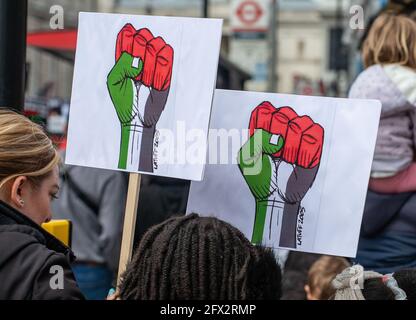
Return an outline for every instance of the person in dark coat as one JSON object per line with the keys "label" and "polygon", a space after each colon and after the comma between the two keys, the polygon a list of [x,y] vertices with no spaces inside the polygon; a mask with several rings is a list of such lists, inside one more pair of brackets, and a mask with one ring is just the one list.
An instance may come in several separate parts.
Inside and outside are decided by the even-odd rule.
{"label": "person in dark coat", "polygon": [[70,299],[84,299],[78,288],[69,265],[75,258],[71,250],[28,218],[1,200],[0,205],[0,300],[11,299],[15,300],[28,299],[41,300]]}
{"label": "person in dark coat", "polygon": [[19,114],[5,109],[0,109],[0,285],[0,299],[7,300],[33,299],[40,300],[71,299],[85,299],[77,285],[69,264],[75,258],[70,249],[54,237],[42,229],[40,225],[51,220],[51,202],[57,195],[59,188],[59,178],[58,165],[60,158],[51,141],[46,135],[41,127]]}

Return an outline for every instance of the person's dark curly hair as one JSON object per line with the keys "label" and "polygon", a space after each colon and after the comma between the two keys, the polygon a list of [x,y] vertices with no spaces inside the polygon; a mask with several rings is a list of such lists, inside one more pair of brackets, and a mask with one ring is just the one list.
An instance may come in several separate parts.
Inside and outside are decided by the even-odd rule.
{"label": "person's dark curly hair", "polygon": [[362,289],[362,293],[365,298],[365,300],[395,300],[395,296],[392,290],[385,285],[381,277],[379,278],[366,279],[364,283],[364,288]]}
{"label": "person's dark curly hair", "polygon": [[132,260],[128,265],[119,287],[119,299],[153,300],[168,299],[186,300],[191,299],[279,299],[281,295],[281,271],[273,253],[270,249],[252,245],[241,232],[229,224],[216,218],[210,217],[199,217],[196,213],[185,216],[171,218],[160,224],[153,227],[146,232],[140,242]]}
{"label": "person's dark curly hair", "polygon": [[416,300],[416,269],[403,269],[394,273],[393,276],[397,282],[399,287],[405,292],[407,296],[407,300]]}

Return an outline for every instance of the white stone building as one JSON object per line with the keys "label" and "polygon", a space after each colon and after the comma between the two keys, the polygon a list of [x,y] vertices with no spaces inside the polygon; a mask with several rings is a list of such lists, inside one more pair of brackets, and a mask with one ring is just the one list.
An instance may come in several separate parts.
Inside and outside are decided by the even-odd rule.
{"label": "white stone building", "polygon": [[[275,68],[277,76],[277,87],[272,91],[289,93],[293,92],[302,93],[320,94],[319,83],[326,84],[333,82],[340,84],[340,95],[345,94],[350,74],[345,72],[337,73],[329,69],[330,30],[337,26],[347,27],[350,16],[349,7],[357,2],[365,8],[367,16],[374,13],[374,5],[380,0],[278,0],[279,6],[277,17],[277,62]],[[76,28],[78,11],[118,12],[122,13],[201,17],[203,0],[41,0],[30,0],[29,7],[28,32],[41,29],[48,30],[51,15],[49,11],[52,5],[61,5],[64,10],[64,28]],[[263,91],[268,89],[267,74],[271,69],[269,62],[271,44],[268,39],[246,40],[236,39],[231,29],[230,18],[233,13],[231,9],[231,0],[209,0],[209,17],[224,18],[222,49],[223,55],[252,75],[253,79],[247,83],[246,89]],[[43,89],[50,87],[49,95],[70,98],[73,68],[72,63],[43,51],[29,47],[27,51],[27,59],[29,67],[29,76],[27,86],[27,96],[36,96]],[[349,39],[351,45],[349,55],[353,54],[356,41],[352,32]],[[337,16],[337,6],[341,4]]]}

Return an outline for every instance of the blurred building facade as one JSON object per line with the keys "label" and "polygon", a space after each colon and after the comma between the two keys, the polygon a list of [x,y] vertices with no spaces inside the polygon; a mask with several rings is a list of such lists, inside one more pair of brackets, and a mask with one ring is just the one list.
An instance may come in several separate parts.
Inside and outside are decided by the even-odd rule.
{"label": "blurred building facade", "polygon": [[[338,95],[345,95],[349,81],[354,72],[351,61],[345,71],[331,68],[330,61],[335,59],[333,50],[340,46],[340,34],[334,32],[337,28],[347,30],[350,17],[350,5],[359,4],[363,6],[366,17],[372,15],[378,7],[381,0],[278,0],[278,9],[276,13],[277,25],[277,58],[275,68],[277,84],[273,91],[287,93]],[[201,17],[203,10],[203,0],[30,0],[29,5],[28,32],[40,30],[50,30],[51,8],[56,5],[63,7],[64,28],[76,28],[78,11],[113,12],[135,14],[150,14],[155,15]],[[208,17],[224,19],[222,46],[222,55],[251,75],[252,80],[247,81],[245,89],[263,91],[268,90],[267,81],[271,68],[269,63],[270,53],[270,27],[265,33],[264,37],[256,37],[252,39],[237,36],[232,27],[232,18],[237,14],[234,5],[236,0],[209,0]],[[71,93],[73,63],[46,51],[28,47],[27,52],[28,69],[27,96],[55,96],[68,99]],[[346,56],[350,57],[356,54],[357,32],[347,31],[347,37],[343,41],[348,45],[349,51]],[[270,6],[262,14],[270,16]],[[253,0],[267,3],[271,0]]]}

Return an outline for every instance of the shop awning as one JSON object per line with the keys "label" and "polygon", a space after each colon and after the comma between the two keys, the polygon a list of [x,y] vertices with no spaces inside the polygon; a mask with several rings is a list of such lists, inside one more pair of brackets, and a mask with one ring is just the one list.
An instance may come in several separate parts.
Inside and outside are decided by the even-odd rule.
{"label": "shop awning", "polygon": [[75,51],[76,46],[77,34],[77,29],[73,29],[69,30],[47,31],[29,32],[27,36],[27,45],[29,46],[38,47],[43,49],[54,50]]}

